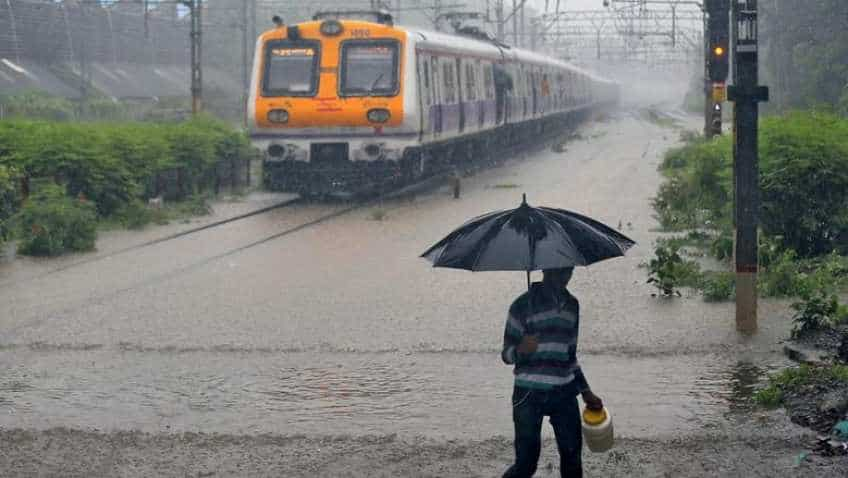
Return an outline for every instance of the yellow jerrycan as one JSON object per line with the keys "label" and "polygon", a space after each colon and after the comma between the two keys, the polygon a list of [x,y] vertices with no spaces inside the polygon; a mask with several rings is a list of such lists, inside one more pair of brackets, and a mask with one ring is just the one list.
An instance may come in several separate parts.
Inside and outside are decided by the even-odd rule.
{"label": "yellow jerrycan", "polygon": [[587,408],[583,411],[582,418],[582,429],[584,440],[590,451],[595,452],[605,452],[612,448],[614,441],[614,435],[612,417],[606,408],[599,410],[591,410]]}

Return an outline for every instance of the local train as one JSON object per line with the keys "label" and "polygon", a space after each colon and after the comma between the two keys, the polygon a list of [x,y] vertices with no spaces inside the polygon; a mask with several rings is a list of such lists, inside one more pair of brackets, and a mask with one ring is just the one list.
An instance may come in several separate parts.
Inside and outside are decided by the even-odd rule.
{"label": "local train", "polygon": [[457,35],[394,25],[389,14],[375,12],[373,18],[351,18],[345,14],[319,14],[311,21],[288,26],[275,17],[276,27],[263,33],[258,39],[247,111],[252,142],[264,152],[263,168],[267,188],[310,195],[351,194],[412,182],[421,177],[460,167],[479,158],[490,156],[522,142],[533,141],[559,131],[599,109],[618,103],[619,85],[564,62],[529,51],[504,45],[471,28]]}

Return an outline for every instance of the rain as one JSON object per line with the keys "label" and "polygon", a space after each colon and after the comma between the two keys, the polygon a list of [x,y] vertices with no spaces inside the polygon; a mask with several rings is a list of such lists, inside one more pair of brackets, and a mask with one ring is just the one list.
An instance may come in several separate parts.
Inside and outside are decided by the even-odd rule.
{"label": "rain", "polygon": [[[848,139],[848,6],[841,1],[759,0],[399,0],[288,2],[265,0],[0,0],[0,434],[0,476],[169,476],[472,477],[517,476],[514,421],[521,371],[536,349],[510,360],[509,321],[527,328],[537,311],[516,317],[513,305],[549,285],[550,269],[575,268],[564,297],[579,300],[579,334],[567,366],[585,376],[591,390],[578,387],[578,375],[552,372],[558,385],[535,396],[575,399],[582,422],[566,431],[588,442],[587,414],[597,397],[614,426],[611,449],[581,448],[585,477],[840,476],[848,474]],[[552,426],[544,420],[536,477],[566,476]]]}

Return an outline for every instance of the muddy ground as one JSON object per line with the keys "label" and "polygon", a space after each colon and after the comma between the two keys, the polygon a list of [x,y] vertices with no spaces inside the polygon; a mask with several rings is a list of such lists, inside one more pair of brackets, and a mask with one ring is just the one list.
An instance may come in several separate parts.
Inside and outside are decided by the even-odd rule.
{"label": "muddy ground", "polygon": [[[196,434],[148,434],[136,432],[106,432],[54,429],[42,432],[22,431],[1,431],[0,437],[0,477],[52,476],[75,477],[106,476],[139,477],[353,477],[497,477],[506,469],[512,456],[511,441],[505,437],[477,440],[402,439],[396,436],[316,437],[271,435],[245,436]],[[609,452],[600,454],[584,453],[586,477],[665,477],[684,478],[707,477],[764,477],[821,478],[846,476],[848,466],[812,456],[799,465],[797,459],[798,451],[810,440],[797,436],[787,436],[783,441],[759,436],[707,435],[668,440],[623,439]],[[537,477],[558,477],[555,443],[546,440]]]}

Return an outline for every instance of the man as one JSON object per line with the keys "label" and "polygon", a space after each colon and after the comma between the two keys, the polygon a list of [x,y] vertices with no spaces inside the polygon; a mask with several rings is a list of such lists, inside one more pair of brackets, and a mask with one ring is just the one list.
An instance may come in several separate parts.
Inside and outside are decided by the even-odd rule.
{"label": "man", "polygon": [[582,478],[582,430],[577,395],[581,394],[588,409],[602,409],[603,403],[590,389],[576,359],[579,319],[579,303],[566,289],[574,268],[544,270],[543,283],[534,283],[529,292],[516,299],[510,308],[505,331],[502,358],[505,363],[514,365],[515,384],[512,398],[516,461],[504,474],[504,478],[531,478],[536,470],[541,448],[541,427],[544,416],[548,415],[554,430],[561,461],[560,471],[563,478]]}

